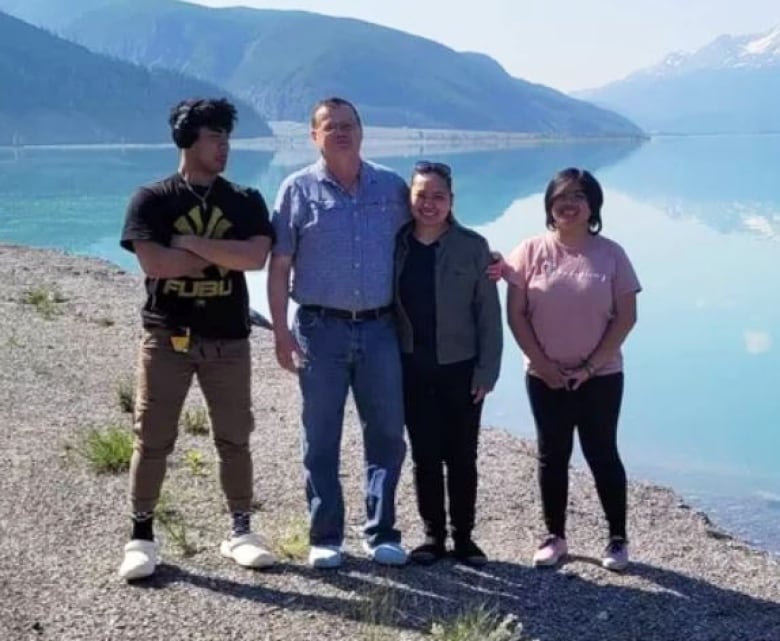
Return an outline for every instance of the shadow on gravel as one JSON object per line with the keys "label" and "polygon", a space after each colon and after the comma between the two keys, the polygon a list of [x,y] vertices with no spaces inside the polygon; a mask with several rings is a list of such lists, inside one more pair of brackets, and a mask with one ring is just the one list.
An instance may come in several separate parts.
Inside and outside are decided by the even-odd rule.
{"label": "shadow on gravel", "polygon": [[[330,614],[360,623],[379,624],[400,630],[430,632],[433,621],[449,621],[462,612],[481,606],[491,609],[500,618],[513,613],[522,622],[524,638],[545,641],[780,641],[780,603],[753,598],[676,572],[640,563],[631,564],[627,574],[644,583],[642,587],[623,585],[628,579],[605,572],[604,583],[595,583],[576,574],[577,566],[597,563],[588,557],[575,557],[559,570],[538,570],[527,566],[495,561],[478,570],[461,566],[447,560],[428,567],[382,568],[367,560],[348,556],[343,568],[333,571],[314,570],[302,565],[281,565],[270,572],[279,575],[294,575],[329,587],[327,595],[306,594],[263,586],[262,578],[268,571],[255,574],[251,583],[193,574],[175,566],[161,565],[154,579],[136,585],[151,589],[182,582],[223,595],[254,601],[269,608]],[[344,593],[343,597],[333,596],[334,589]]]}

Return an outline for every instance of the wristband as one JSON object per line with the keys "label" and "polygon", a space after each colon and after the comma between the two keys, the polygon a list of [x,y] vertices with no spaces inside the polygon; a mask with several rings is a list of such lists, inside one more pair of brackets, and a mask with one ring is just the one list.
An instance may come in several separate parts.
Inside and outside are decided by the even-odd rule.
{"label": "wristband", "polygon": [[581,367],[585,369],[588,374],[589,377],[593,377],[595,373],[596,369],[590,361],[586,359],[582,364]]}

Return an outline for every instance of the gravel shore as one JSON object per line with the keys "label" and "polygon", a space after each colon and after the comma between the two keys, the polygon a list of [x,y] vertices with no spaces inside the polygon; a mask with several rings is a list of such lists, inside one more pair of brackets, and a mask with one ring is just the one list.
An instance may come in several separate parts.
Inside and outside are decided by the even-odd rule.
{"label": "gravel shore", "polygon": [[[688,508],[668,489],[632,482],[629,495],[629,530],[633,563],[622,576],[604,571],[597,562],[605,542],[605,524],[589,473],[572,472],[569,515],[569,561],[556,571],[537,571],[528,564],[542,530],[533,445],[497,428],[482,431],[477,539],[492,560],[485,568],[473,571],[446,561],[429,568],[384,569],[366,560],[360,552],[362,454],[359,429],[350,403],[343,447],[342,475],[347,503],[347,562],[339,571],[313,571],[294,554],[266,572],[246,571],[220,558],[217,547],[229,524],[214,473],[214,451],[207,437],[182,433],[171,463],[164,491],[181,517],[191,550],[186,554],[162,531],[164,562],[153,579],[129,586],[115,575],[129,528],[125,475],[96,475],[78,452],[87,429],[131,422],[118,403],[117,389],[133,375],[140,324],[138,310],[143,296],[140,278],[97,260],[0,244],[0,542],[0,640],[193,640],[416,639],[430,636],[433,622],[445,622],[482,605],[500,618],[514,614],[519,622],[518,640],[780,641],[780,561],[717,530],[705,516]],[[256,512],[252,523],[277,547],[303,531],[305,516],[298,438],[299,396],[295,379],[275,366],[270,332],[256,329],[253,336],[254,404],[257,425],[252,442],[255,465]],[[398,519],[408,545],[421,539],[407,460],[399,492]],[[23,302],[27,293],[36,289],[60,293],[49,309]],[[203,401],[195,390],[187,404],[197,408]]]}

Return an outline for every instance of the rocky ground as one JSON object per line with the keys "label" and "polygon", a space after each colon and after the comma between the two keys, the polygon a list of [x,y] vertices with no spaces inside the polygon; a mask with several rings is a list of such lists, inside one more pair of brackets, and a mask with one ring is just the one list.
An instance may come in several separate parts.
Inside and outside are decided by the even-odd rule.
{"label": "rocky ground", "polygon": [[[119,407],[118,392],[133,376],[142,290],[139,278],[96,260],[0,244],[0,640],[257,639],[416,639],[430,636],[435,626],[482,607],[499,619],[517,617],[516,638],[548,640],[780,641],[780,562],[724,534],[667,489],[632,482],[629,495],[632,566],[622,575],[608,573],[597,563],[605,541],[605,526],[589,474],[572,471],[569,535],[570,559],[559,570],[537,571],[528,563],[542,531],[533,446],[500,429],[484,429],[481,444],[477,539],[492,559],[483,570],[471,570],[446,561],[429,568],[383,569],[367,561],[360,552],[362,454],[354,411],[350,410],[343,448],[342,478],[348,503],[348,561],[339,571],[311,571],[302,558],[305,518],[298,440],[299,395],[293,378],[276,367],[268,331],[254,333],[254,408],[258,425],[253,438],[257,503],[254,523],[283,557],[276,568],[260,572],[246,571],[220,558],[216,547],[229,525],[214,474],[214,453],[207,437],[182,433],[166,481],[166,500],[178,520],[169,532],[162,530],[164,562],[153,579],[130,586],[117,578],[116,571],[128,533],[125,475],[99,475],[92,472],[81,454],[85,431],[113,424],[129,427],[130,417]],[[419,543],[420,533],[407,462],[398,497],[399,521],[409,545]],[[25,303],[35,291],[50,295],[51,303]],[[197,408],[202,401],[196,389],[187,402]]]}

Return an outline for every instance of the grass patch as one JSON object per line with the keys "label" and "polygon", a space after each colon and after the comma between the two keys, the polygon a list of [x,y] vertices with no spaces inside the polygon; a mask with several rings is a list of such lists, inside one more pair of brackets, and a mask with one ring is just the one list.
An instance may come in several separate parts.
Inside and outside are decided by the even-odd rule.
{"label": "grass patch", "polygon": [[21,300],[22,303],[33,307],[39,315],[45,319],[49,320],[61,313],[58,307],[59,304],[68,300],[55,287],[39,286],[26,290],[23,294]]}
{"label": "grass patch", "polygon": [[87,461],[92,469],[99,474],[118,473],[128,470],[133,450],[133,440],[132,435],[126,427],[119,425],[110,425],[103,428],[93,428],[88,430],[80,446],[76,448]]}
{"label": "grass patch", "polygon": [[431,636],[438,641],[523,641],[528,638],[522,635],[522,626],[515,615],[509,614],[502,616],[492,609],[483,604],[472,609],[464,611],[451,621],[433,623],[431,631]]}
{"label": "grass patch", "polygon": [[198,552],[198,548],[190,540],[190,533],[188,524],[179,510],[176,506],[170,493],[166,492],[162,492],[154,512],[155,520],[162,528],[166,534],[166,538],[172,543],[182,556],[188,557],[192,556]]}
{"label": "grass patch", "polygon": [[184,463],[192,475],[197,476],[206,476],[208,472],[207,468],[208,465],[204,455],[200,450],[195,449],[189,450],[184,454]]}
{"label": "grass patch", "polygon": [[14,330],[12,329],[11,335],[6,339],[5,343],[5,347],[10,348],[21,348],[25,345],[18,339]]}
{"label": "grass patch", "polygon": [[309,548],[309,524],[307,520],[303,518],[298,518],[288,523],[277,538],[277,544],[276,545],[278,554],[285,559],[301,561],[307,559]]}
{"label": "grass patch", "polygon": [[359,618],[362,623],[360,638],[364,641],[389,641],[397,638],[397,631],[394,626],[397,620],[398,600],[398,595],[396,590],[393,586],[384,584],[374,584],[369,590],[360,607]]}
{"label": "grass patch", "polygon": [[135,386],[133,378],[129,376],[126,376],[117,383],[116,391],[118,404],[122,412],[131,414],[134,412],[135,402]]}
{"label": "grass patch", "polygon": [[182,422],[185,432],[194,435],[207,435],[209,431],[208,411],[201,407],[195,408],[187,408],[184,412],[182,418]]}

